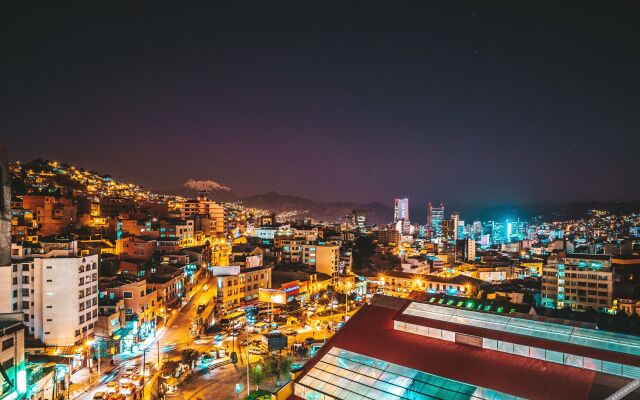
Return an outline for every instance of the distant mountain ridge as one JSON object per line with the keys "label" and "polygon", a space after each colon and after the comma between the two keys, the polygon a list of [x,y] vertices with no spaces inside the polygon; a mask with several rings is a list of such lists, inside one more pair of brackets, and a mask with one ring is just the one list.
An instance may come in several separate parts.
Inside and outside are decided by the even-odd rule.
{"label": "distant mountain ridge", "polygon": [[[63,194],[76,190],[87,191],[89,186],[97,186],[104,190],[111,191],[109,195],[132,195],[145,192],[155,195],[177,195],[185,197],[196,197],[199,190],[209,190],[209,198],[219,202],[240,202],[246,206],[273,211],[279,214],[285,214],[289,219],[306,217],[329,222],[339,221],[356,209],[365,210],[369,224],[385,225],[393,220],[393,210],[391,199],[389,205],[378,202],[365,203],[345,202],[321,202],[293,195],[285,195],[272,191],[245,197],[239,196],[229,187],[212,180],[188,180],[183,187],[174,190],[148,191],[140,185],[126,184],[123,189],[113,190],[109,189],[111,183],[116,183],[115,187],[124,186],[109,175],[74,167],[67,164],[38,159],[28,162],[11,164],[12,188],[13,195],[52,189]],[[605,210],[618,214],[640,213],[640,200],[633,201],[585,201],[577,202],[489,206],[473,205],[460,206],[445,204],[446,218],[454,211],[458,211],[465,222],[470,223],[474,220],[501,220],[518,218],[525,220],[540,216],[546,221],[561,221],[582,218],[591,209]],[[426,209],[417,201],[411,201],[410,217],[412,223],[424,224],[426,219]],[[37,177],[31,174],[45,173]]]}

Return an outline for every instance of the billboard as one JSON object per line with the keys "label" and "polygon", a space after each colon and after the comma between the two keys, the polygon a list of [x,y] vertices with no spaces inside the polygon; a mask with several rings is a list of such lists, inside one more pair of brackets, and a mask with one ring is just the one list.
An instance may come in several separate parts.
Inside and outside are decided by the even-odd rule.
{"label": "billboard", "polygon": [[259,293],[258,300],[261,302],[273,303],[278,304],[286,304],[287,296],[284,290],[259,288]]}

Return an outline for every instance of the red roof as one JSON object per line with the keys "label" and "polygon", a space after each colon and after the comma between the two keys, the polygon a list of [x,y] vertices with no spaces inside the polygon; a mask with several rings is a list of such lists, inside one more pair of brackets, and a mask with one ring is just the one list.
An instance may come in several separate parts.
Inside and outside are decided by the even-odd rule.
{"label": "red roof", "polygon": [[465,345],[395,330],[392,323],[398,311],[393,309],[371,305],[362,308],[305,366],[306,373],[334,346],[364,355],[451,379],[521,397],[532,399],[588,399],[596,372],[539,360]]}

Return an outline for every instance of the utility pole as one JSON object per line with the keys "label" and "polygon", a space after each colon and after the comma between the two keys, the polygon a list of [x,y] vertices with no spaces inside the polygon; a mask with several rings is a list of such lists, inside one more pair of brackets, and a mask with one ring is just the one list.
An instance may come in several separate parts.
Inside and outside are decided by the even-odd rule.
{"label": "utility pole", "polygon": [[251,395],[250,394],[250,383],[249,372],[250,368],[249,363],[249,350],[248,352],[249,344],[249,336],[250,338],[249,329],[249,323],[247,318],[246,321],[246,350],[246,360],[247,388],[247,396]]}
{"label": "utility pole", "polygon": [[99,343],[96,339],[97,346],[98,344],[98,349],[96,353],[97,363],[98,380],[99,378],[100,380],[101,369],[101,365],[100,367],[101,361],[101,348],[100,341]]}

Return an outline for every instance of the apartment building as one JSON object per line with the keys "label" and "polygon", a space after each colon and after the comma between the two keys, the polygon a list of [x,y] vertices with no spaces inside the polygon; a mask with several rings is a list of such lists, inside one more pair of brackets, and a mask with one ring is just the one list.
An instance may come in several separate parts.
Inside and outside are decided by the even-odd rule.
{"label": "apartment building", "polygon": [[260,288],[271,288],[271,267],[243,268],[239,266],[229,266],[225,267],[213,267],[212,272],[216,279],[216,303],[228,307],[234,307],[246,303],[257,300]]}
{"label": "apartment building", "polygon": [[25,369],[24,336],[24,327],[22,323],[22,313],[6,313],[0,315],[0,366],[2,370],[2,374],[0,374],[0,398],[5,399],[17,399],[26,390],[27,380],[27,373]]}
{"label": "apartment building", "polygon": [[591,308],[597,310],[605,310],[613,307],[613,279],[614,271],[611,255],[575,253],[571,253],[558,260],[549,260],[543,270],[542,292],[545,305],[557,308],[569,307],[579,310],[585,310]]}
{"label": "apartment building", "polygon": [[[124,303],[124,308],[125,326],[131,330],[132,337],[126,342],[125,349],[135,341],[143,338],[155,330],[156,322],[156,317],[158,314],[158,295],[156,290],[149,285],[145,279],[137,279],[133,277],[120,275],[115,277],[101,279],[100,284],[100,298],[111,300],[117,307],[117,299],[123,299]],[[104,312],[115,311],[109,306],[110,302],[102,300]]]}
{"label": "apartment building", "polygon": [[[80,343],[86,338],[92,336],[97,315],[98,293],[98,271],[99,255],[80,255],[76,240],[67,242],[67,248],[57,248],[42,254],[27,254],[18,245],[15,253],[23,256],[13,260],[10,278],[2,279],[2,284],[10,288],[10,302],[3,302],[6,309],[1,312],[23,312],[27,332],[51,346],[68,346]],[[60,247],[58,242],[56,247]]]}
{"label": "apartment building", "polygon": [[224,208],[215,202],[208,199],[205,193],[201,193],[196,199],[188,200],[182,203],[182,218],[190,219],[194,219],[194,229],[204,232],[207,235],[211,235],[217,237],[224,237]]}
{"label": "apartment building", "polygon": [[147,261],[151,259],[157,246],[156,240],[150,237],[144,236],[128,236],[116,240],[116,254],[126,259],[144,260]]}
{"label": "apartment building", "polygon": [[51,235],[59,234],[70,230],[77,221],[77,208],[70,199],[57,196],[31,195],[24,195],[22,199],[23,210],[28,210],[35,216],[35,220],[38,226],[39,234],[44,237]]}
{"label": "apartment building", "polygon": [[317,273],[321,273],[330,276],[336,283],[340,273],[340,247],[337,245],[317,245],[315,248],[315,257],[316,255],[315,269]]}

